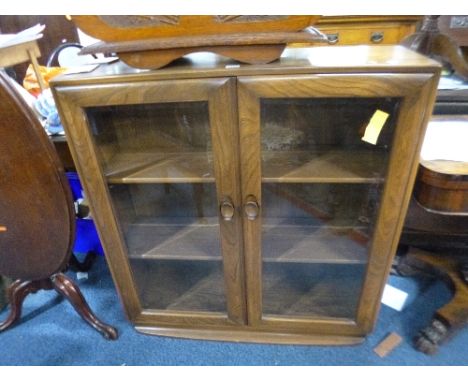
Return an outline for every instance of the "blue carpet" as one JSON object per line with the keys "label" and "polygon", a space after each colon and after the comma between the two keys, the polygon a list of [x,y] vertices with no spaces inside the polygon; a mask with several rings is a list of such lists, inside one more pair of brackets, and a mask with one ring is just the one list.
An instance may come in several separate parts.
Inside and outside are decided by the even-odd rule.
{"label": "blue carpet", "polygon": [[[359,346],[336,347],[242,344],[223,342],[177,339],[143,335],[136,332],[126,320],[105,262],[100,258],[89,274],[89,279],[77,281],[95,313],[104,321],[117,327],[120,335],[118,341],[107,341],[83,322],[70,305],[53,292],[40,292],[27,298],[24,305],[22,320],[18,325],[0,335],[0,365],[468,365],[468,329],[462,330],[433,356],[424,355],[412,348],[412,336],[429,322],[435,309],[449,301],[451,294],[443,283],[436,281],[391,276],[388,283],[410,293],[409,301],[401,313],[382,305],[375,331]],[[385,358],[379,358],[372,349],[393,330],[404,338],[404,342]],[[4,320],[8,312],[0,312],[0,320]],[[69,273],[72,278],[77,276],[73,273]]]}

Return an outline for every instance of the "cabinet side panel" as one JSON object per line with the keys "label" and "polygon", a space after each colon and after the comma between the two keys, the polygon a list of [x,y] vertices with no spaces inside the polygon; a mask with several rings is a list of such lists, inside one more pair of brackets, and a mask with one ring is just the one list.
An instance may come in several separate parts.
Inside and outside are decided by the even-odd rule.
{"label": "cabinet side panel", "polygon": [[419,155],[427,124],[430,117],[435,99],[439,75],[437,74],[427,75],[422,86],[409,93],[403,99],[399,115],[387,177],[387,182],[384,192],[373,242],[370,252],[371,254],[365,281],[358,310],[357,322],[365,332],[370,332],[374,326],[380,306],[380,300],[398,244],[407,209],[412,192],[419,161]]}

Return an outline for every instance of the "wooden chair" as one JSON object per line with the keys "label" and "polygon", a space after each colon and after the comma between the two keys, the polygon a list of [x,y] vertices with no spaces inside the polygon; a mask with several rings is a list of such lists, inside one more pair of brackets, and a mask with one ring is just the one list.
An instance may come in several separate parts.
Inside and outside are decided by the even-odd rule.
{"label": "wooden chair", "polygon": [[15,280],[8,289],[8,296],[11,307],[11,312],[5,321],[0,324],[0,331],[8,329],[19,319],[23,302],[27,295],[43,289],[48,290],[54,289],[68,300],[85,321],[97,330],[107,339],[117,339],[117,329],[103,323],[93,314],[76,284],[62,272],[68,267],[75,235],[75,216],[71,192],[63,169],[51,143],[35,115],[17,92],[12,86],[8,77],[0,71],[0,273]]}

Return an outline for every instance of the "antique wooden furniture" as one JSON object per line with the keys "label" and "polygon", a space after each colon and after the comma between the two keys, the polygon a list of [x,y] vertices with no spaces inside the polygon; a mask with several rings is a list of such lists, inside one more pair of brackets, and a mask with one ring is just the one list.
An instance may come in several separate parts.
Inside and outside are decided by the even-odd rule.
{"label": "antique wooden furniture", "polygon": [[[433,159],[422,160],[415,186],[414,199],[409,208],[400,244],[411,246],[408,254],[396,260],[396,271],[401,274],[424,274],[443,278],[454,291],[454,296],[451,301],[436,311],[430,324],[419,332],[415,340],[415,347],[425,353],[434,354],[443,343],[468,322],[468,166],[466,162],[458,162]],[[459,28],[455,41],[447,34],[450,30],[447,24],[451,17],[443,19],[443,34],[439,29],[439,16],[426,16],[421,31],[410,36],[402,43],[412,49],[437,59],[458,76],[468,79],[468,64],[466,50],[461,50],[459,46],[466,42],[466,34]],[[466,88],[461,87],[457,89],[439,89],[433,119],[449,121],[467,121],[468,93]]]}
{"label": "antique wooden furniture", "polygon": [[53,147],[37,118],[14,89],[5,75],[0,72],[0,125],[2,140],[0,147],[0,227],[0,273],[15,280],[9,287],[8,293],[11,311],[6,320],[0,324],[0,331],[6,330],[19,319],[24,298],[30,293],[43,289],[53,289],[68,299],[83,319],[108,339],[117,339],[117,333],[115,329],[100,322],[90,310],[77,285],[68,277],[62,273],[68,264],[74,239],[75,215],[69,187]]}
{"label": "antique wooden furniture", "polygon": [[445,160],[423,160],[421,163],[417,180],[415,192],[415,197],[417,201],[428,209],[436,213],[453,214],[468,214],[468,162],[449,162]]}
{"label": "antique wooden furniture", "polygon": [[422,16],[409,15],[405,16],[389,15],[382,16],[370,15],[364,16],[349,15],[345,16],[323,16],[314,24],[322,33],[326,34],[328,40],[326,44],[333,45],[360,45],[362,44],[369,45],[398,44],[406,37],[416,31],[421,20]]}
{"label": "antique wooden furniture", "polygon": [[[431,322],[419,332],[415,339],[415,347],[426,354],[435,354],[439,347],[468,322],[468,163],[445,160],[421,160],[414,191],[414,196],[408,211],[401,239],[401,245],[410,246],[408,253],[397,259],[396,270],[401,275],[420,275],[440,278],[445,281],[454,292],[453,298],[436,311]],[[442,91],[438,98],[433,119],[445,121],[467,121],[466,101],[468,97],[467,90],[456,90],[454,91]],[[446,94],[451,92],[455,93],[454,97]],[[453,115],[457,111],[463,113]]]}
{"label": "antique wooden furniture", "polygon": [[398,46],[323,47],[286,50],[280,61],[266,65],[240,65],[216,55],[201,53],[154,72],[132,69],[121,62],[100,67],[91,73],[56,77],[51,84],[73,155],[95,219],[115,283],[128,316],[140,332],[167,336],[259,342],[314,344],[351,344],[360,342],[374,326],[382,292],[399,237],[418,164],[419,149],[435,95],[439,71],[438,63]]}
{"label": "antique wooden furniture", "polygon": [[223,55],[245,63],[259,64],[271,62],[279,58],[288,43],[295,42],[313,42],[326,41],[326,36],[310,26],[320,17],[318,16],[258,15],[208,15],[204,16],[126,15],[103,15],[101,16],[74,16],[73,19],[77,26],[90,35],[103,41],[83,49],[82,54],[105,53],[117,53],[120,59],[132,67],[157,69],[189,53],[207,51]]}
{"label": "antique wooden furniture", "polygon": [[[368,44],[397,44],[405,37],[415,32],[422,16],[254,16],[250,16],[78,16],[74,16],[75,24],[89,34],[110,43],[102,44],[85,49],[84,53],[107,52],[120,52],[119,56],[130,65],[137,67],[160,67],[174,59],[195,50],[206,50],[226,55],[244,62],[256,63],[269,62],[279,57],[286,43],[295,46],[305,46],[313,44],[347,45]],[[166,48],[165,52],[137,54],[131,52],[137,50],[143,50],[145,46],[154,49]],[[312,25],[316,25],[323,34],[296,33]],[[238,45],[240,41],[248,42],[248,46],[236,49],[220,45]],[[183,35],[190,37],[177,40],[175,45],[174,38]],[[121,42],[139,40],[138,44]],[[238,33],[250,35],[247,40]],[[166,49],[172,43],[177,49]],[[232,38],[227,38],[225,34],[232,34]],[[209,41],[205,35],[212,35]],[[263,31],[269,34],[262,35]],[[268,49],[265,44],[270,44]]]}
{"label": "antique wooden furniture", "polygon": [[439,16],[425,16],[421,30],[407,37],[402,41],[402,45],[426,55],[435,58],[455,71],[461,77],[468,81],[468,50],[461,50],[454,40],[439,30],[438,23]]}
{"label": "antique wooden furniture", "polygon": [[466,326],[468,321],[468,215],[466,208],[468,197],[466,191],[468,187],[468,170],[465,169],[465,175],[458,175],[457,187],[455,189],[453,175],[449,173],[440,166],[437,171],[421,168],[416,184],[415,194],[420,195],[421,205],[414,200],[409,208],[402,237],[400,243],[410,246],[405,256],[397,260],[396,270],[400,275],[415,276],[419,275],[439,278],[446,282],[454,294],[453,298],[435,312],[432,321],[420,331],[415,338],[415,347],[424,353],[433,354],[437,352],[440,345],[447,341],[460,329]]}
{"label": "antique wooden furniture", "polygon": [[0,313],[8,303],[7,299],[7,295],[6,291],[8,286],[11,282],[10,280],[0,275]]}
{"label": "antique wooden furniture", "polygon": [[468,15],[444,15],[439,17],[438,22],[438,26],[441,32],[447,35],[454,41],[456,45],[462,48],[468,48]]}

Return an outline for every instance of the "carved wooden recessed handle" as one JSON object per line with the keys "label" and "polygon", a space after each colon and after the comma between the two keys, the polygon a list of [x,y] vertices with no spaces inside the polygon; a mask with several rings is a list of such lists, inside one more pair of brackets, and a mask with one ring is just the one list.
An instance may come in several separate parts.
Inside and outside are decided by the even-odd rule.
{"label": "carved wooden recessed handle", "polygon": [[225,221],[230,221],[234,217],[235,209],[231,199],[227,196],[224,201],[221,203],[220,207],[220,211],[221,215]]}
{"label": "carved wooden recessed handle", "polygon": [[251,195],[250,195],[246,197],[246,202],[244,206],[244,210],[246,215],[249,220],[255,220],[258,216],[260,208],[260,207],[255,196]]}

